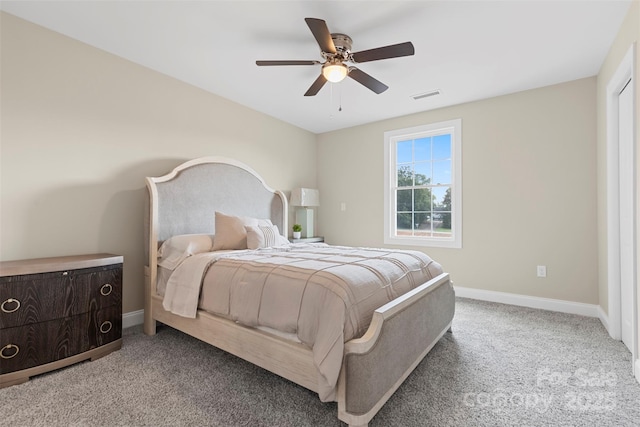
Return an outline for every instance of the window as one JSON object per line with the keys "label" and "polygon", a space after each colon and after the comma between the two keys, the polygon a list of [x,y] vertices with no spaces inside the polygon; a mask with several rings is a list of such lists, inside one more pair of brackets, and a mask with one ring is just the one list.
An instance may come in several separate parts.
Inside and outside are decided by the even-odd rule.
{"label": "window", "polygon": [[385,243],[393,244],[462,248],[461,213],[461,119],[448,121],[422,126],[385,132]]}

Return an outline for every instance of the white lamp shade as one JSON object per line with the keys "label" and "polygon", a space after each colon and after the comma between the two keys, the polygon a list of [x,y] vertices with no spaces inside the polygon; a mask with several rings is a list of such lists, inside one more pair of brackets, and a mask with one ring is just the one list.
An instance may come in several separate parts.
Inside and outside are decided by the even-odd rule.
{"label": "white lamp shade", "polygon": [[319,191],[316,189],[301,188],[297,188],[292,190],[290,200],[290,204],[293,206],[309,207],[314,206],[319,206]]}
{"label": "white lamp shade", "polygon": [[337,64],[333,63],[329,63],[324,65],[322,69],[322,73],[325,78],[332,83],[336,83],[342,81],[346,77],[348,73],[348,68],[343,64],[339,63]]}

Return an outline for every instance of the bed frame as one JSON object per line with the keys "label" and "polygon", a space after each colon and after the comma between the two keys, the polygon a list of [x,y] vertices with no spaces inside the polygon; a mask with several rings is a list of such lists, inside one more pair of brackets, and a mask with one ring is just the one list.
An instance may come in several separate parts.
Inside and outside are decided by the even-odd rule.
{"label": "bed frame", "polygon": [[[281,192],[269,188],[258,174],[246,165],[230,159],[215,157],[207,157],[186,162],[164,176],[146,179],[149,196],[145,229],[148,245],[146,249],[144,332],[149,335],[155,335],[157,322],[163,323],[235,355],[309,389],[317,392],[317,374],[311,350],[307,347],[259,330],[243,326],[200,310],[195,319],[178,316],[164,310],[161,297],[156,293],[157,265],[157,250],[162,242],[173,235],[196,233],[212,233],[214,226],[214,214],[216,210],[227,214],[271,219],[285,237],[288,230],[288,206],[286,196]],[[345,343],[345,352],[337,388],[338,418],[352,427],[366,425],[442,336],[450,329],[454,313],[454,293],[448,274],[444,273],[392,301],[376,310],[369,328],[363,337]]]}

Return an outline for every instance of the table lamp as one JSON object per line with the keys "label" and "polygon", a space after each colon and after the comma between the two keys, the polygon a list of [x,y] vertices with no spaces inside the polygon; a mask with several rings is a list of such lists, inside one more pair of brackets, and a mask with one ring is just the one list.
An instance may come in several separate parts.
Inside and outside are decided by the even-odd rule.
{"label": "table lamp", "polygon": [[317,189],[299,188],[294,188],[291,193],[290,204],[300,208],[296,210],[295,223],[302,225],[302,233],[301,237],[306,238],[313,237],[314,229],[314,211],[311,207],[319,206],[319,192]]}

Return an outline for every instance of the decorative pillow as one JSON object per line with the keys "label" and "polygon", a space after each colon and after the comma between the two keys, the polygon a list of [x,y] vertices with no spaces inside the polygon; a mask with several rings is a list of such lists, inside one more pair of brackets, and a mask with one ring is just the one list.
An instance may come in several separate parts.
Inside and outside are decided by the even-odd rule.
{"label": "decorative pillow", "polygon": [[168,239],[163,243],[158,251],[158,265],[172,270],[176,268],[183,260],[192,255],[210,251],[213,244],[214,236],[209,234],[188,234],[184,235],[177,235]]}
{"label": "decorative pillow", "polygon": [[275,225],[260,226],[244,226],[247,234],[247,245],[248,249],[254,249],[278,246],[287,245],[290,243],[287,239],[280,235],[278,227]]}
{"label": "decorative pillow", "polygon": [[215,236],[213,250],[234,249],[247,249],[247,236],[245,226],[269,226],[273,225],[269,219],[259,219],[247,217],[242,217],[227,215],[215,211]]}

